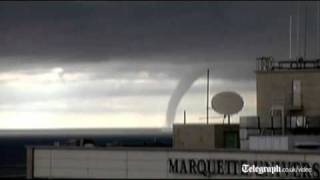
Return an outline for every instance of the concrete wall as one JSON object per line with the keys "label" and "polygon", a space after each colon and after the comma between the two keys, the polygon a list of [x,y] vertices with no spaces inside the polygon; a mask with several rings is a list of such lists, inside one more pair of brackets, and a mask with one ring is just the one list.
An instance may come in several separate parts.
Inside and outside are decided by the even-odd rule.
{"label": "concrete wall", "polygon": [[235,144],[236,147],[240,147],[239,134],[239,125],[233,125],[235,124],[227,125],[216,124],[215,127],[215,148],[225,148],[225,133],[232,132],[234,132],[237,136],[237,144]]}
{"label": "concrete wall", "polygon": [[320,144],[320,136],[318,135],[298,135],[276,136],[275,135],[269,136],[256,136],[254,135],[249,137],[249,146],[246,150],[252,150],[263,151],[267,150],[274,151],[303,151],[307,149],[311,146],[319,150]]}
{"label": "concrete wall", "polygon": [[[229,132],[234,132],[237,136],[239,133],[239,125],[235,125],[233,124],[229,125],[215,124],[174,124],[173,129],[173,148],[178,149],[208,149],[221,148],[225,148],[225,135]],[[239,137],[237,137],[238,141],[235,146],[238,147],[240,146],[239,141]]]}
{"label": "concrete wall", "polygon": [[[184,174],[174,173],[170,172],[169,159],[185,159],[186,161],[191,159],[200,160],[226,160],[267,161],[288,161],[293,162],[295,161],[320,163],[320,153],[314,153],[267,152],[243,151],[202,151],[163,149],[133,149],[127,148],[117,149],[99,148],[101,149],[89,148],[66,148],[44,147],[46,148],[29,147],[28,150],[34,151],[31,164],[33,164],[33,175],[28,174],[28,178],[46,178],[50,179],[61,178],[129,178],[183,178],[202,178],[206,179],[223,178],[256,178],[257,175],[243,176],[226,174],[226,170],[221,174],[214,174],[210,177],[195,173]],[[241,171],[241,164],[239,164],[237,171]],[[318,163],[318,171],[320,166]]]}
{"label": "concrete wall", "polygon": [[288,151],[289,149],[292,150],[291,146],[290,148],[289,137],[287,136],[250,136],[249,139],[249,150],[260,150],[281,151]]}
{"label": "concrete wall", "polygon": [[299,70],[295,71],[291,70],[292,71],[260,72],[256,72],[257,88],[257,112],[261,119],[261,123],[270,123],[265,121],[268,115],[272,104],[277,104],[285,103],[287,107],[288,105],[292,104],[292,80],[301,80],[302,102],[303,107],[305,115],[310,116],[316,116],[320,115],[320,77],[320,71],[314,70]]}
{"label": "concrete wall", "polygon": [[174,124],[173,129],[173,147],[177,149],[211,149],[215,148],[215,139],[214,141],[215,134],[214,125],[200,124]]}

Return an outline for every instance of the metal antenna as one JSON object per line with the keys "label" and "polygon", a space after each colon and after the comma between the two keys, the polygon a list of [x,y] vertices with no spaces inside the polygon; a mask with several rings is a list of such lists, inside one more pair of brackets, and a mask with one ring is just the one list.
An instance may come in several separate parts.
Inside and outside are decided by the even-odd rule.
{"label": "metal antenna", "polygon": [[209,124],[209,71],[210,71],[208,68],[207,73],[207,105],[206,110],[207,124]]}
{"label": "metal antenna", "polygon": [[297,27],[296,36],[296,47],[297,51],[296,54],[297,52],[297,57],[301,56],[300,55],[300,44],[299,40],[300,42],[299,36],[300,38],[300,3],[298,0],[297,11],[297,20],[296,29]]}
{"label": "metal antenna", "polygon": [[319,24],[320,18],[319,19],[320,15],[319,1],[317,1],[317,33],[316,48],[316,56],[318,59],[320,55],[319,50],[319,49],[320,41],[319,43],[320,39],[319,34],[320,28]]}
{"label": "metal antenna", "polygon": [[305,8],[305,28],[304,32],[305,30],[304,37],[305,35],[304,40],[304,58],[306,58],[307,54],[307,5]]}
{"label": "metal antenna", "polygon": [[292,57],[292,16],[290,16],[289,31],[289,59],[293,58]]}

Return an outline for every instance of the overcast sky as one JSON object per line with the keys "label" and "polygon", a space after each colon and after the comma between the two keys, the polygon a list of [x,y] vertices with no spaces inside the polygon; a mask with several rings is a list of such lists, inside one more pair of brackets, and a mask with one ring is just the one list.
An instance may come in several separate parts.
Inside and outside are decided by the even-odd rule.
{"label": "overcast sky", "polygon": [[[299,2],[159,2],[93,2],[89,1],[77,2],[0,2],[0,129],[86,128],[131,128],[136,127],[165,128],[166,112],[169,100],[180,79],[191,73],[193,69],[211,67],[211,97],[218,92],[230,90],[238,92],[244,99],[245,105],[240,115],[255,115],[256,109],[255,74],[256,56],[273,56],[278,59],[286,59],[289,55],[289,16],[293,16],[293,57],[298,56],[296,36],[297,18]],[[189,122],[203,123],[205,114],[206,83],[204,70],[203,77],[198,79],[187,92],[178,106],[175,122],[183,122],[183,109],[187,110]],[[300,3],[300,42],[302,38],[305,6],[308,12],[308,57],[316,57],[316,20],[318,20],[316,2],[306,4]],[[221,118],[211,120],[213,122],[221,122]],[[211,116],[222,116],[210,111]],[[239,118],[233,118],[234,123]]]}

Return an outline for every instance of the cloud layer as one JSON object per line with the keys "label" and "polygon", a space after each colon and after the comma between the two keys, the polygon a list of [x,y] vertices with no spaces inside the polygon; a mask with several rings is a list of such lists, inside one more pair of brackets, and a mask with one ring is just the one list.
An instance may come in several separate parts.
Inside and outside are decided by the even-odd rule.
{"label": "cloud layer", "polygon": [[[60,2],[0,2],[0,94],[1,100],[0,104],[1,128],[13,127],[25,118],[39,123],[37,127],[117,127],[124,126],[137,127],[141,126],[160,127],[165,124],[165,114],[170,97],[179,81],[200,67],[212,67],[212,94],[226,90],[236,90],[245,97],[247,104],[243,114],[255,113],[255,60],[256,56],[271,55],[277,58],[288,58],[288,30],[289,16],[292,14],[295,26],[298,2],[129,2]],[[202,76],[190,88],[177,109],[178,117],[185,107],[195,122],[202,116],[205,106],[204,102],[201,98],[205,95],[205,84]],[[309,27],[308,56],[315,57],[316,27],[310,22]],[[314,2],[301,3],[301,15],[306,7],[311,22],[316,22]],[[294,45],[294,56],[300,55]],[[301,27],[304,20],[301,16]],[[292,42],[297,43],[295,37]]]}

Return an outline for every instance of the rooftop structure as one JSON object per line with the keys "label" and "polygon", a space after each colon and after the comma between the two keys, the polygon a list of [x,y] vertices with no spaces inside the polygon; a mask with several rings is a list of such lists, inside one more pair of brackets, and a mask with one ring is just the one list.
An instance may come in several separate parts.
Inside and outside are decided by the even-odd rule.
{"label": "rooftop structure", "polygon": [[301,57],[295,60],[287,60],[275,61],[274,58],[269,56],[269,57],[262,56],[257,58],[257,72],[262,72],[279,71],[298,70],[320,70],[320,59],[312,59],[308,60],[304,59]]}
{"label": "rooftop structure", "polygon": [[[306,148],[319,151],[320,145],[320,95],[320,59],[310,60],[306,60],[302,58],[295,60],[276,61],[271,57],[259,57],[257,60],[256,79],[257,97],[257,116],[245,117],[240,117],[240,143],[242,149],[259,149],[258,145],[252,145],[259,142],[265,145],[273,146],[272,144],[286,144],[284,150],[292,149],[300,150]],[[274,146],[274,148],[280,150],[282,146]],[[269,149],[265,146],[261,149]],[[265,141],[271,142],[266,143]],[[250,143],[250,138],[252,139]]]}

